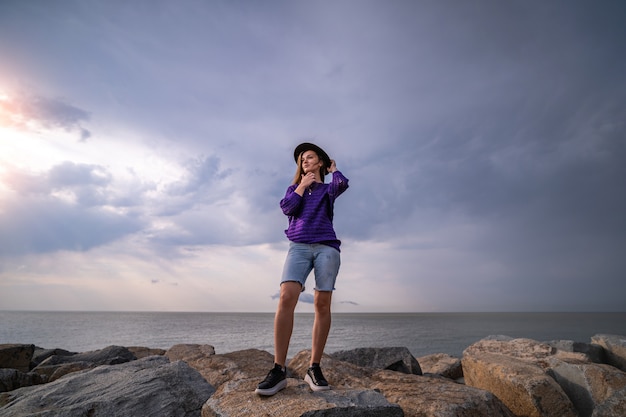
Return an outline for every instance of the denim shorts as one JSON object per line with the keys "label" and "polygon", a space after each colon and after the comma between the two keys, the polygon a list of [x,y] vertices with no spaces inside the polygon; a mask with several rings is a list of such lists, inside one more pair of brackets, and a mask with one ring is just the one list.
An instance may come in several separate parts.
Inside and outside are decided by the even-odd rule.
{"label": "denim shorts", "polygon": [[286,282],[298,282],[302,285],[303,289],[308,276],[313,269],[314,271],[316,285],[314,290],[321,291],[333,291],[340,266],[340,252],[336,249],[330,246],[322,244],[310,244],[290,242],[289,249],[284,265],[281,283]]}

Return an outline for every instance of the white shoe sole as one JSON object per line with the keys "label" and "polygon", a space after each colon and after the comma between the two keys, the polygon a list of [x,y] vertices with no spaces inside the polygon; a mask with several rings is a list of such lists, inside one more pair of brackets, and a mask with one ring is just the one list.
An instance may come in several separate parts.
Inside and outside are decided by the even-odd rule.
{"label": "white shoe sole", "polygon": [[310,387],[313,391],[322,391],[329,390],[331,389],[329,385],[325,386],[321,386],[315,385],[313,381],[308,374],[307,374],[304,379],[304,380]]}
{"label": "white shoe sole", "polygon": [[287,381],[286,379],[281,381],[273,387],[272,388],[264,389],[257,388],[255,391],[256,394],[266,396],[271,396],[275,394],[279,391],[283,389],[287,386]]}

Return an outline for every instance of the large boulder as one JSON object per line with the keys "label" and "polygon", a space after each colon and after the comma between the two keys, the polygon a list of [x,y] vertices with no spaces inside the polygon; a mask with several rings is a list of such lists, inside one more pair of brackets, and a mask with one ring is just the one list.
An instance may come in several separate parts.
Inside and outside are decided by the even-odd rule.
{"label": "large boulder", "polygon": [[577,417],[578,414],[569,398],[560,385],[539,366],[539,362],[545,363],[548,358],[556,354],[557,348],[528,339],[487,338],[473,344],[464,351],[462,362],[465,381],[467,385],[486,390],[494,394],[515,414],[520,416],[541,417]]}
{"label": "large boulder", "polygon": [[[615,393],[622,392],[626,387],[626,373],[609,365],[586,362],[566,360],[555,358],[548,358],[548,372],[564,390],[576,408],[580,417],[590,417],[596,409],[600,409],[604,403],[611,399]],[[626,398],[622,398],[622,403],[626,405]]]}
{"label": "large boulder", "polygon": [[406,347],[386,347],[382,348],[360,348],[349,350],[344,350],[336,352],[331,355],[335,359],[354,364],[359,366],[383,370],[385,369],[410,374],[422,375],[422,371],[418,362]]}
{"label": "large boulder", "polygon": [[0,395],[0,414],[4,417],[14,417],[30,415],[63,417],[84,416],[98,417],[123,416],[151,416],[196,417],[200,415],[201,407],[214,391],[213,387],[183,361],[170,362],[167,358],[160,356],[154,356],[122,364],[100,366],[91,370],[72,374],[47,384],[24,388]]}
{"label": "large boulder", "polygon": [[606,363],[607,363],[624,371],[626,371],[626,336],[602,334],[598,334],[591,337],[592,344],[600,346],[604,349]]}
{"label": "large boulder", "polygon": [[[338,360],[334,355],[323,355],[322,368],[325,376],[334,390],[373,390],[381,392],[388,401],[400,405],[406,417],[421,417],[425,416],[446,417],[513,416],[506,406],[492,394],[483,390],[456,383],[446,378],[434,376],[423,376],[387,370],[379,370],[357,366],[351,363]],[[310,351],[306,350],[298,353],[289,363],[289,367],[293,376],[298,378],[295,383],[299,383],[305,374],[310,362]]]}
{"label": "large boulder", "polygon": [[[618,395],[626,390],[626,373],[613,366],[596,362],[601,356],[596,348],[567,341],[556,341],[542,343],[529,339],[513,339],[505,337],[489,337],[472,345],[465,350],[462,363],[466,384],[494,392],[516,415],[541,416],[556,416],[577,415],[583,417],[604,415],[608,417],[626,414],[611,414],[608,410],[618,410],[626,406],[626,399]],[[613,351],[619,352],[619,336],[597,338],[593,341],[612,347]]]}
{"label": "large boulder", "polygon": [[6,368],[15,369],[24,372],[28,372],[30,369],[30,364],[35,348],[35,346],[31,344],[0,344],[0,368]]}

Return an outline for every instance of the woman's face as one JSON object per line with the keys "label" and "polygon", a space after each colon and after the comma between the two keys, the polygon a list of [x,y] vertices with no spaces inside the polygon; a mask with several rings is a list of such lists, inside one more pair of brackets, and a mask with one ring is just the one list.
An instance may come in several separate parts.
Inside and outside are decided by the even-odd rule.
{"label": "woman's face", "polygon": [[314,172],[318,172],[322,166],[322,163],[317,155],[314,151],[310,150],[302,153],[302,171],[305,173]]}

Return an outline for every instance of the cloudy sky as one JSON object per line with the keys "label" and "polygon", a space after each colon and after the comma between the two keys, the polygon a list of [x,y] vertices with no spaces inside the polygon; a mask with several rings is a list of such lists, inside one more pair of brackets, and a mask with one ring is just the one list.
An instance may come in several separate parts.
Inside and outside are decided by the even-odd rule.
{"label": "cloudy sky", "polygon": [[[626,311],[626,24],[626,6],[623,1],[441,1],[437,0],[243,1],[3,0],[0,4],[0,309],[42,310],[274,311],[287,242],[283,232],[288,224],[278,205],[294,173],[293,148],[304,140],[324,147],[350,181],[350,188],[335,204],[335,226],[342,243],[342,266],[334,298],[334,311],[353,312],[404,311]],[[308,289],[298,311],[312,311]]]}

